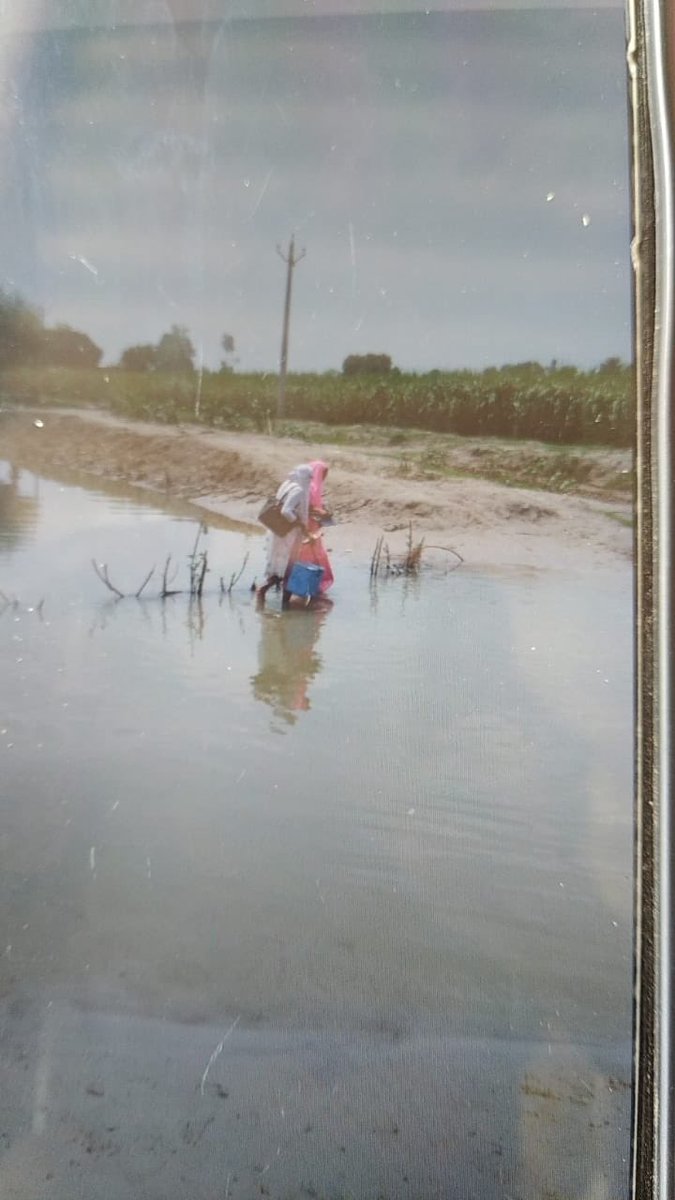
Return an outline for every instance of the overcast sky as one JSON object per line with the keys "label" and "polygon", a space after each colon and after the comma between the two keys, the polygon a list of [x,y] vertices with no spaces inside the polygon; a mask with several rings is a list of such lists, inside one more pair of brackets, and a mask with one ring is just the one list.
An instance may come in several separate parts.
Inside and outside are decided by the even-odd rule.
{"label": "overcast sky", "polygon": [[[21,7],[25,30],[13,33],[0,7],[0,69],[2,73],[0,281],[42,307],[48,322],[65,321],[88,331],[112,362],[127,344],[155,340],[173,323],[186,324],[207,365],[219,365],[219,336],[227,330],[236,340],[240,369],[277,369],[285,270],[274,248],[294,231],[307,253],[295,272],[290,370],[338,369],[347,353],[387,352],[401,368],[463,367],[532,359],[593,365],[609,355],[630,355],[629,194],[623,10],[610,8],[471,11],[400,12],[400,3],[378,3],[374,14],[325,15],[337,4],[289,0],[283,10],[310,14],[271,19],[265,0],[220,4],[207,0],[136,0],[135,4],[72,3]],[[174,23],[188,11],[206,20]],[[84,10],[98,26],[83,27]]]}

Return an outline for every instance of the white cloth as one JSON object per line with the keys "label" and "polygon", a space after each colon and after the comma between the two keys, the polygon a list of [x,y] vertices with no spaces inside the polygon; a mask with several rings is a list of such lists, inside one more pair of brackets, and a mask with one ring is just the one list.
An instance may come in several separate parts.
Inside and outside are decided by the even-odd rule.
{"label": "white cloth", "polygon": [[[276,493],[277,500],[281,502],[280,513],[290,520],[300,520],[303,524],[307,523],[309,512],[309,493],[312,476],[312,470],[310,466],[302,465],[292,471]],[[301,528],[293,528],[284,536],[271,534],[268,544],[266,575],[268,579],[272,576],[283,577],[289,564],[293,561],[304,535]]]}

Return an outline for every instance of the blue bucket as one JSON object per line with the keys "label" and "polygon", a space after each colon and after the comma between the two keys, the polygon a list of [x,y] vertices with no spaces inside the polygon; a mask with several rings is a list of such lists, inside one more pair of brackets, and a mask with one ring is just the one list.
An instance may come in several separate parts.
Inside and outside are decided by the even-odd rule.
{"label": "blue bucket", "polygon": [[324,571],[323,567],[316,565],[297,562],[293,566],[286,584],[286,590],[292,594],[301,597],[314,597],[318,595]]}

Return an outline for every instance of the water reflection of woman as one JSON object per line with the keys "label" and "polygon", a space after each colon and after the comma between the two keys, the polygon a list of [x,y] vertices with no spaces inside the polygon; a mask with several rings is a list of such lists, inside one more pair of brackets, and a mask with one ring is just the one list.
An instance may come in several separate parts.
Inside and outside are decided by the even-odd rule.
{"label": "water reflection of woman", "polygon": [[291,610],[283,615],[262,614],[259,650],[259,669],[251,681],[255,698],[269,704],[277,715],[288,724],[295,724],[299,712],[310,709],[308,686],[322,668],[322,660],[315,647],[329,607],[329,601],[320,609]]}
{"label": "water reflection of woman", "polygon": [[0,478],[0,552],[13,550],[27,535],[37,522],[39,503],[36,498],[22,494],[20,486],[20,474],[18,468],[11,465],[9,480]]}

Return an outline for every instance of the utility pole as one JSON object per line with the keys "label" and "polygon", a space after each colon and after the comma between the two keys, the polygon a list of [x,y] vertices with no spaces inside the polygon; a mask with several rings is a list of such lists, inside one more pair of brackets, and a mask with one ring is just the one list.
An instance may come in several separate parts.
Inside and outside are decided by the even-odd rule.
{"label": "utility pole", "polygon": [[294,235],[292,235],[289,242],[288,255],[284,254],[277,244],[277,253],[287,265],[287,274],[280,363],[279,382],[279,389],[277,407],[277,419],[283,418],[285,410],[285,389],[287,368],[289,328],[293,269],[305,255],[306,251],[302,250],[296,255],[295,250]]}

